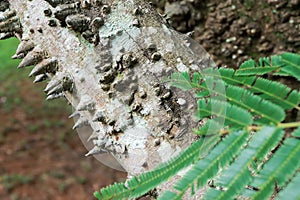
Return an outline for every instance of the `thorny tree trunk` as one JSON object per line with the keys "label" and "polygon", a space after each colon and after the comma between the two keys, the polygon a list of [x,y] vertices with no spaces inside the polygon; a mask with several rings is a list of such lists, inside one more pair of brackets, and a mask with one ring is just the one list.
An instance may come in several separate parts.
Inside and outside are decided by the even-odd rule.
{"label": "thorny tree trunk", "polygon": [[[36,82],[48,79],[49,83],[45,90],[49,99],[65,97],[77,111],[72,115],[78,118],[73,128],[79,128],[83,126],[90,126],[94,132],[89,139],[95,146],[87,155],[104,152],[111,152],[130,176],[155,168],[159,163],[167,160],[178,153],[192,142],[194,138],[191,129],[197,125],[192,117],[195,107],[195,103],[192,97],[178,90],[168,88],[163,82],[164,78],[176,71],[195,70],[209,65],[210,61],[207,54],[189,41],[188,37],[177,33],[171,29],[149,4],[146,0],[87,0],[83,1],[75,0],[1,0],[0,29],[1,37],[6,38],[15,35],[22,41],[14,57],[23,59],[19,66],[20,68],[35,65],[30,75],[36,76]],[[164,189],[169,186],[165,184]]]}

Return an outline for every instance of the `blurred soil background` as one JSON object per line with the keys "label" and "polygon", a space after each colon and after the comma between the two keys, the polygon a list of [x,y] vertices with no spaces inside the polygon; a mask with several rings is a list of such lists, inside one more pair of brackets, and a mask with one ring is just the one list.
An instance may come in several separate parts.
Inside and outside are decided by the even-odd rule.
{"label": "blurred soil background", "polygon": [[[33,84],[28,75],[31,69],[19,70],[15,69],[19,61],[10,60],[18,44],[17,39],[11,39],[0,42],[0,200],[50,200],[69,199],[76,200],[93,199],[93,191],[117,181],[125,180],[126,174],[107,167],[93,157],[83,157],[87,151],[78,136],[76,131],[72,131],[73,120],[67,118],[73,111],[64,99],[45,102],[45,95],[42,91],[47,83]],[[208,0],[187,0],[181,1],[167,0],[152,0],[153,4],[162,15],[167,14],[168,22],[177,30],[183,33],[194,31],[193,38],[203,46],[212,56],[217,65],[235,67],[250,58],[257,58],[263,56],[267,56],[286,51],[300,53],[300,0],[268,0],[264,1],[252,0],[241,0],[237,1],[231,0],[218,1]]]}

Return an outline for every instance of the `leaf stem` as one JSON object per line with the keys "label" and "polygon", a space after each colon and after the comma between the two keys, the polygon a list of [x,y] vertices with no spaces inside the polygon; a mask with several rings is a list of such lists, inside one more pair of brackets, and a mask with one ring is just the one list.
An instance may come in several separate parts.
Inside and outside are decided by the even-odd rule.
{"label": "leaf stem", "polygon": [[[295,128],[300,127],[300,121],[298,122],[283,123],[279,123],[277,126],[277,128],[284,128],[282,129],[291,128]],[[262,126],[248,126],[247,129],[249,131],[258,131],[262,129],[264,127]]]}
{"label": "leaf stem", "polygon": [[276,127],[283,128],[295,128],[300,127],[300,121],[296,122],[284,123],[277,124],[279,125]]}

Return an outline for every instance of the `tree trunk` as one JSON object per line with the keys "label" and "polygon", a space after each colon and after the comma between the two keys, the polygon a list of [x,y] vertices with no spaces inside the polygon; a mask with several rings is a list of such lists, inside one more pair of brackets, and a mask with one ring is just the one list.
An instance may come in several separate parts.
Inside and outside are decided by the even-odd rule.
{"label": "tree trunk", "polygon": [[192,96],[187,93],[168,87],[164,81],[172,72],[181,71],[192,71],[211,65],[209,55],[185,35],[175,32],[155,10],[145,0],[112,0],[108,1],[96,0],[36,0],[32,1],[24,0],[1,1],[0,30],[2,39],[15,35],[22,40],[14,58],[23,58],[19,68],[35,65],[30,75],[36,77],[35,82],[50,79],[45,91],[50,99],[65,97],[75,109],[73,116],[78,118],[73,128],[80,128],[84,126],[90,126],[93,132],[90,138],[95,147],[86,155],[110,152],[130,175],[136,175],[152,169],[160,163],[168,160],[190,144],[195,139],[191,129],[197,126],[197,122],[192,118],[196,105]]}

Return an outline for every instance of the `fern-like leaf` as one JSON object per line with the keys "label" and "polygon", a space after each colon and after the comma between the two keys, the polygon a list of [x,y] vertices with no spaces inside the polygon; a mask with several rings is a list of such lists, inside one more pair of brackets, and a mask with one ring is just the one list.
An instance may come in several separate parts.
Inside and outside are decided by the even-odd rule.
{"label": "fern-like leaf", "polygon": [[238,107],[229,103],[216,100],[212,99],[201,99],[199,100],[198,101],[198,107],[199,109],[196,114],[196,117],[201,120],[201,119],[212,116],[216,116],[225,120],[224,122],[225,126],[229,125],[234,128],[240,127],[239,128],[247,126],[251,124],[252,124],[252,117],[250,113],[245,110]]}
{"label": "fern-like leaf", "polygon": [[240,76],[258,75],[263,75],[270,72],[275,71],[279,69],[279,66],[270,66],[270,62],[265,62],[265,60],[261,60],[260,63],[260,65],[257,65],[254,60],[250,59],[251,60],[246,61],[243,63],[242,64],[236,72],[235,75]]}
{"label": "fern-like leaf", "polygon": [[215,184],[227,189],[221,192],[213,188],[209,189],[203,199],[212,199],[216,200],[227,199],[233,199],[252,179],[251,173],[248,168],[254,160],[257,162],[261,161],[268,152],[274,147],[275,147],[280,140],[283,134],[283,131],[274,127],[266,127],[255,134],[247,146],[235,160],[227,169],[222,172],[220,176],[215,183]]}
{"label": "fern-like leaf", "polygon": [[[194,87],[200,90],[204,90],[209,92],[207,98],[214,99],[218,99],[220,96],[222,101],[227,100],[231,104],[235,104],[235,105],[252,113],[254,118],[256,117],[255,123],[261,124],[262,123],[270,123],[277,124],[285,118],[285,114],[283,109],[275,104],[264,99],[243,88],[235,86],[231,86],[231,85],[224,87],[224,82],[220,80],[215,80],[211,77],[207,77],[201,85],[197,85],[193,83]],[[196,92],[196,97],[204,97],[202,91],[200,91],[201,95],[197,94],[200,92]],[[213,109],[215,107],[210,107]],[[222,109],[221,107],[218,109]]]}
{"label": "fern-like leaf", "polygon": [[[175,197],[172,193],[172,197],[170,200],[180,199],[185,193],[187,189],[191,187],[197,181],[197,189],[204,185],[207,181],[219,171],[219,169],[223,167],[229,163],[236,154],[240,151],[240,147],[246,140],[249,134],[245,130],[245,132],[238,131],[228,135],[225,139],[214,148],[207,156],[195,163],[191,170],[190,170],[176,183],[174,188],[179,192]],[[163,200],[164,195],[168,195],[168,197],[171,197],[169,191],[168,194],[164,194],[159,200]]]}
{"label": "fern-like leaf", "polygon": [[[226,84],[231,85],[235,85],[239,86],[244,87],[263,98],[267,100],[271,101],[284,109],[290,109],[295,107],[299,104],[300,100],[300,94],[297,90],[292,90],[285,85],[280,83],[255,76],[236,76],[234,69],[221,68],[217,71],[220,73],[216,73],[216,69],[209,68],[201,72],[206,76],[210,76],[216,78],[214,79],[219,79],[223,80]],[[299,106],[298,109],[300,110]]]}
{"label": "fern-like leaf", "polygon": [[263,99],[259,96],[255,95],[249,91],[245,89],[235,86],[228,86],[226,90],[227,100],[243,108],[249,110],[252,114],[253,112],[253,116],[258,117],[255,121],[255,123],[262,124],[262,123],[267,124],[277,124],[282,121],[285,117],[285,115],[284,110],[280,107],[273,103]]}
{"label": "fern-like leaf", "polygon": [[244,195],[256,200],[266,199],[268,197],[273,193],[273,189],[277,184],[277,187],[283,187],[286,182],[293,176],[300,166],[300,161],[299,157],[300,151],[300,141],[296,139],[291,138],[287,138],[284,143],[268,162],[265,165],[257,177],[256,176],[251,184],[252,188],[257,188],[259,189],[258,193],[252,190],[245,190]]}

